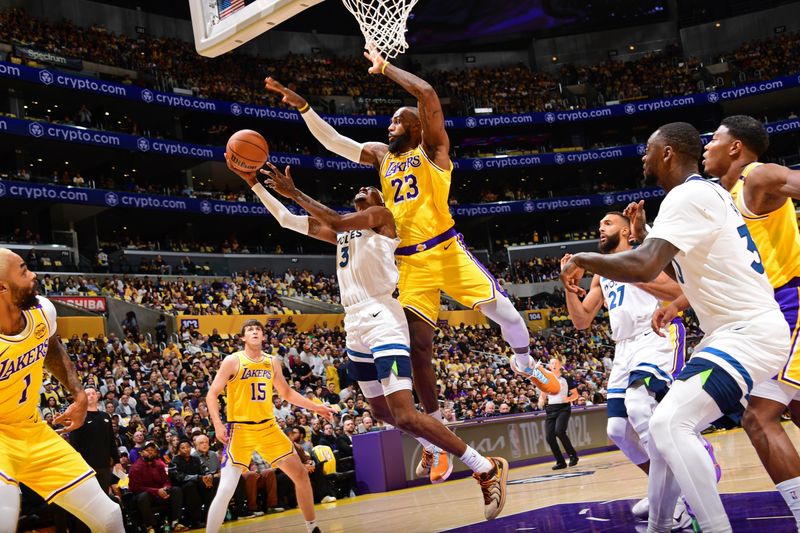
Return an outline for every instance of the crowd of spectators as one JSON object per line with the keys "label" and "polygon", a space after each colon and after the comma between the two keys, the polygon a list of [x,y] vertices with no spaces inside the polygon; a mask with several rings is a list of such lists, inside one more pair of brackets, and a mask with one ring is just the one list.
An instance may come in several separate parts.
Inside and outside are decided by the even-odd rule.
{"label": "crowd of spectators", "polygon": [[289,270],[281,274],[276,274],[270,271],[246,271],[233,276],[208,280],[192,277],[165,280],[160,277],[139,277],[116,275],[103,279],[78,275],[65,277],[45,275],[40,281],[43,294],[56,294],[112,297],[171,314],[201,315],[218,314],[240,315],[249,314],[281,314],[290,312],[281,300],[282,296],[310,298],[327,303],[339,303],[338,284],[335,276],[303,270]]}
{"label": "crowd of spectators", "polygon": [[[5,41],[24,43],[65,56],[126,68],[138,72],[137,78],[125,81],[169,90],[176,86],[193,89],[200,96],[279,106],[279,98],[262,90],[263,73],[267,72],[304,94],[322,99],[336,95],[353,97],[363,114],[389,114],[407,96],[399,86],[380,76],[367,76],[364,58],[292,54],[280,59],[250,57],[242,53],[227,54],[213,59],[199,57],[191,43],[177,39],[148,36],[133,38],[115,34],[98,25],[82,29],[68,21],[55,22],[32,17],[19,7],[0,11],[0,31]],[[514,113],[601,105],[610,100],[666,97],[712,89],[715,84],[745,83],[790,74],[800,70],[797,34],[783,34],[772,39],[749,42],[708,61],[730,63],[730,75],[718,80],[704,70],[700,59],[685,56],[679,45],[675,44],[627,62],[610,60],[594,65],[564,65],[557,76],[535,71],[524,65],[470,68],[457,70],[425,72],[423,66],[415,65],[414,70],[424,73],[442,95],[453,97],[448,112],[458,114],[471,113],[474,107],[489,107],[498,113]],[[587,83],[591,89],[578,98],[560,87]]]}

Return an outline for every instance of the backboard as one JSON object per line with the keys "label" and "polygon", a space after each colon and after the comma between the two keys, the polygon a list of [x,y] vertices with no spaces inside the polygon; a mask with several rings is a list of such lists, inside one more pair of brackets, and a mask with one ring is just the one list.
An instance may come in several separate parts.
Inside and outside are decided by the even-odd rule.
{"label": "backboard", "polygon": [[208,57],[215,57],[234,49],[302,11],[319,3],[324,0],[255,0],[249,3],[244,0],[189,0],[196,48],[199,54]]}

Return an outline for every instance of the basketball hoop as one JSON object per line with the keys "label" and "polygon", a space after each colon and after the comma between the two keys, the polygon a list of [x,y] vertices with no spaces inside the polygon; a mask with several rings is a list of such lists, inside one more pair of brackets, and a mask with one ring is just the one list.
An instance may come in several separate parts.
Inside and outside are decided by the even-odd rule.
{"label": "basketball hoop", "polygon": [[342,0],[345,6],[356,19],[367,43],[373,42],[378,50],[387,58],[393,58],[407,50],[409,46],[405,38],[407,19],[418,0]]}

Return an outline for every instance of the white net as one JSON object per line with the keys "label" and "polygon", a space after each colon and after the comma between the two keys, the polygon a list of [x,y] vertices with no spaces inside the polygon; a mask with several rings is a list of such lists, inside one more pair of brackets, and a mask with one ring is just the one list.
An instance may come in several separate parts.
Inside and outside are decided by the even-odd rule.
{"label": "white net", "polygon": [[361,31],[367,43],[373,42],[378,50],[387,58],[393,58],[406,51],[409,46],[405,37],[407,19],[418,0],[342,0],[345,6],[357,20]]}

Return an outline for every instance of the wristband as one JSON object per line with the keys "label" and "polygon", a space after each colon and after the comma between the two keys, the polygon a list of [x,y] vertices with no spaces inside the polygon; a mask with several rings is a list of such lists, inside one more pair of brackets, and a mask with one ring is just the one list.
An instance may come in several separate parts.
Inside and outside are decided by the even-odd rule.
{"label": "wristband", "polygon": [[385,76],[385,72],[386,68],[391,64],[387,61],[384,61],[383,65],[381,69],[381,74]]}
{"label": "wristband", "polygon": [[307,101],[304,105],[299,108],[298,107],[298,112],[302,114],[309,110],[310,109],[310,105]]}

